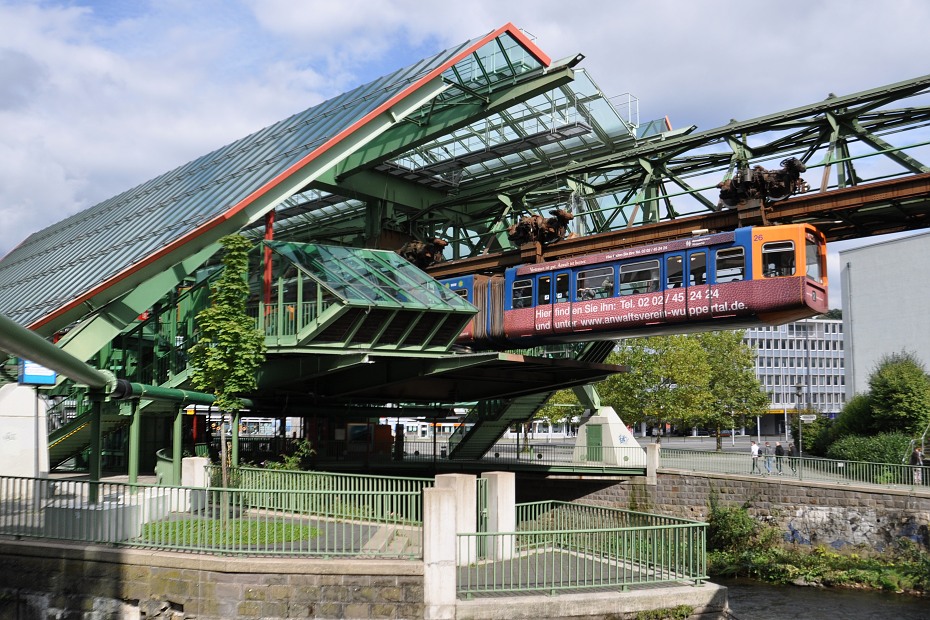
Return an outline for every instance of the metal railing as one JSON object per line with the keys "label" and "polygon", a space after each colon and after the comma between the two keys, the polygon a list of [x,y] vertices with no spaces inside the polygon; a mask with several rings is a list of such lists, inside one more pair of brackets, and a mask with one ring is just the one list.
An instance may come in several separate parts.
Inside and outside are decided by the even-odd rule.
{"label": "metal railing", "polygon": [[[630,468],[644,468],[643,459],[643,449],[637,446],[612,448],[600,446],[596,447],[578,446],[570,444],[531,442],[533,443],[499,442],[486,452],[480,461],[492,464],[510,464],[517,463],[525,465],[594,467],[603,469]],[[450,451],[449,440],[445,438],[437,438],[435,442],[431,439],[415,440],[405,440],[403,460],[410,462],[429,462],[448,458]],[[629,459],[630,454],[638,456],[637,460]]]}
{"label": "metal railing", "polygon": [[[79,480],[0,477],[0,534],[5,535],[200,553],[261,556],[422,558],[421,488],[426,485],[410,480],[402,486],[346,478],[363,478],[324,474],[306,477],[297,483],[297,477],[245,476],[248,481],[289,484],[288,488],[192,488]],[[267,472],[271,474],[297,474],[301,472]]]}
{"label": "metal railing", "polygon": [[[332,518],[359,519],[380,523],[401,523],[422,526],[422,490],[435,484],[432,478],[407,478],[292,470],[279,470],[245,467],[231,470],[230,485],[243,490],[249,503],[256,507],[263,507],[269,498],[265,493],[274,491],[283,497],[274,500],[276,506],[292,507],[295,511],[323,515]],[[208,468],[211,480],[218,481],[221,477],[220,467],[213,465]],[[254,497],[247,494],[255,491]]]}
{"label": "metal railing", "polygon": [[663,583],[688,583],[697,585],[706,580],[706,524],[694,521],[589,505],[557,502],[517,505],[517,532],[459,534],[457,553],[457,592],[465,596],[510,592],[549,592],[603,588],[622,588]]}
{"label": "metal railing", "polygon": [[930,492],[930,466],[919,467],[903,464],[876,463],[807,457],[759,457],[754,462],[748,453],[722,452],[668,448],[662,448],[660,454],[660,468],[712,473],[770,476],[782,479],[796,479],[801,481],[822,482],[843,485],[861,484],[893,488],[907,487],[912,488],[925,488]]}

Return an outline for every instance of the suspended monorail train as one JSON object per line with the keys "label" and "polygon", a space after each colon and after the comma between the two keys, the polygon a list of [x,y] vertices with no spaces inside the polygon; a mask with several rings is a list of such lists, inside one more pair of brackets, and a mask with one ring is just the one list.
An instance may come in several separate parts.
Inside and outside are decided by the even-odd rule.
{"label": "suspended monorail train", "polygon": [[781,324],[827,312],[826,242],[822,233],[808,223],[740,228],[730,232],[695,234],[688,238],[541,263],[521,265],[507,269],[503,275],[466,275],[439,281],[480,309],[456,342],[474,349],[520,348],[542,344],[596,340]]}

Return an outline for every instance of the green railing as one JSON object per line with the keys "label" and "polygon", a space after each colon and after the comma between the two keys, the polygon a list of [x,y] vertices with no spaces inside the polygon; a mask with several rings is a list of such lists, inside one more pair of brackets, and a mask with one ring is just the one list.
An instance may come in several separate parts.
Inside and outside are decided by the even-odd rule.
{"label": "green railing", "polygon": [[[371,522],[422,526],[422,490],[433,485],[435,480],[428,478],[387,477],[307,471],[274,470],[261,468],[241,467],[231,470],[230,484],[244,491],[246,503],[255,508],[265,508],[266,501],[273,498],[275,507],[289,508],[298,512],[318,514],[335,519],[363,519]],[[217,481],[222,478],[219,466],[211,465],[208,470],[211,480]],[[268,496],[266,492],[276,492],[279,497]]]}
{"label": "green railing", "polygon": [[422,524],[419,518],[420,492],[412,482],[406,491],[385,484],[380,492],[360,490],[377,486],[374,482],[342,484],[337,476],[317,476],[314,482],[287,488],[189,488],[120,483],[0,477],[0,534],[6,535],[188,552],[264,556],[422,558]]}
{"label": "green railing", "polygon": [[[606,470],[625,469],[645,469],[645,458],[643,449],[637,446],[621,447],[598,447],[594,449],[582,445],[536,442],[523,443],[522,438],[520,443],[513,442],[503,443],[499,442],[489,449],[480,460],[490,466],[513,464],[529,465],[598,468]],[[437,438],[434,444],[432,439],[405,440],[403,460],[410,462],[429,462],[446,459],[450,453],[450,440],[446,438]]]}
{"label": "green railing", "polygon": [[722,452],[665,448],[660,450],[660,468],[712,473],[749,475],[845,485],[858,484],[874,485],[889,488],[905,487],[930,489],[930,467],[917,467],[901,464],[875,463],[804,457],[759,457],[755,464],[748,453]]}
{"label": "green railing", "polygon": [[[457,593],[464,596],[511,592],[555,592],[607,587],[627,589],[634,586],[665,583],[687,583],[698,585],[706,579],[706,524],[694,521],[588,505],[556,502],[517,505],[517,532],[458,534],[457,562],[458,566]],[[479,555],[475,550],[487,550]]]}

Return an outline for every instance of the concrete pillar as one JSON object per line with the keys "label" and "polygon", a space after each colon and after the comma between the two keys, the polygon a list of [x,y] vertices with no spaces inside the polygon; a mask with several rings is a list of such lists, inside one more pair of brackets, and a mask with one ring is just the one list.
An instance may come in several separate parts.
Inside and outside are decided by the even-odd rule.
{"label": "concrete pillar", "polygon": [[210,464],[210,459],[205,457],[187,457],[182,460],[182,467],[180,483],[184,487],[191,487],[185,509],[189,509],[196,512],[204,508],[208,502],[209,473],[207,469]]}
{"label": "concrete pillar", "polygon": [[437,476],[437,487],[424,489],[423,494],[424,512],[423,519],[424,603],[424,620],[450,620],[456,617],[456,547],[457,543],[456,530],[456,489],[452,486],[439,488],[439,479],[446,476]]}
{"label": "concrete pillar", "polygon": [[507,536],[488,537],[488,551],[489,559],[496,560],[504,560],[512,558],[514,546],[513,536],[509,534],[516,531],[515,491],[515,474],[511,472],[487,472],[481,475],[487,479],[488,532],[507,532]]}
{"label": "concrete pillar", "polygon": [[37,397],[35,388],[14,383],[9,383],[0,387],[0,471],[3,475],[27,478],[44,478],[48,476],[49,464],[46,407],[45,401]]}
{"label": "concrete pillar", "polygon": [[646,484],[652,486],[657,486],[657,473],[660,461],[660,444],[655,443],[646,444]]}
{"label": "concrete pillar", "polygon": [[188,487],[205,488],[209,486],[209,481],[207,468],[210,463],[210,459],[205,457],[186,457],[182,459],[181,486]]}
{"label": "concrete pillar", "polygon": [[[435,487],[454,490],[455,500],[455,533],[474,533],[477,529],[477,477],[469,474],[443,474],[435,477]],[[458,562],[462,565],[467,565],[477,560],[477,540],[473,538],[459,549]]]}

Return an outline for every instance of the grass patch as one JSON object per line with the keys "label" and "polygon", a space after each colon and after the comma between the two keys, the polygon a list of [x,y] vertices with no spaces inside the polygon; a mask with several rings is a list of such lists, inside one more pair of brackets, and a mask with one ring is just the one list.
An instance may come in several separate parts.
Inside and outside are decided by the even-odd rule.
{"label": "grass patch", "polygon": [[143,540],[165,545],[207,547],[212,546],[240,546],[263,545],[309,540],[320,536],[320,530],[306,524],[292,523],[260,522],[237,519],[184,519],[144,524],[142,535]]}

